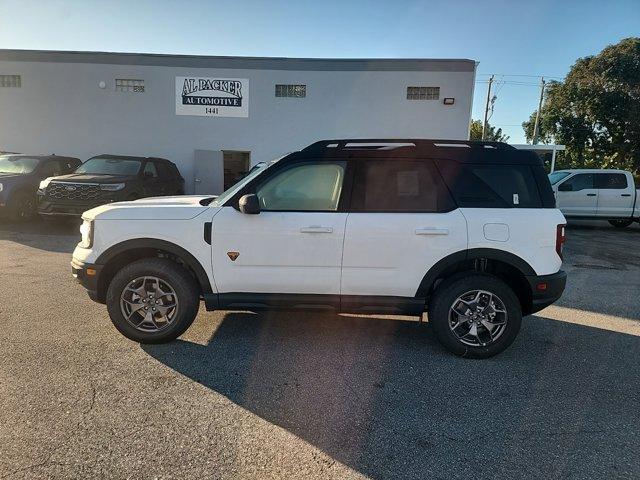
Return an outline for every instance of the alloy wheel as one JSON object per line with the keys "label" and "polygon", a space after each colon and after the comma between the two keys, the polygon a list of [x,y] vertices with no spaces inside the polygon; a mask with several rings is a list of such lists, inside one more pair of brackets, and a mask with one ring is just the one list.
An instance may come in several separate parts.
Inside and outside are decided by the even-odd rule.
{"label": "alloy wheel", "polygon": [[504,302],[496,295],[490,292],[482,290],[472,290],[458,297],[449,308],[448,326],[459,341],[468,346],[486,346],[496,341],[504,332],[506,328],[508,317]]}
{"label": "alloy wheel", "polygon": [[148,333],[154,333],[166,329],[176,318],[179,305],[177,296],[173,287],[166,281],[154,276],[146,276],[136,278],[128,282],[121,295],[120,302],[121,311],[126,321],[138,330]]}

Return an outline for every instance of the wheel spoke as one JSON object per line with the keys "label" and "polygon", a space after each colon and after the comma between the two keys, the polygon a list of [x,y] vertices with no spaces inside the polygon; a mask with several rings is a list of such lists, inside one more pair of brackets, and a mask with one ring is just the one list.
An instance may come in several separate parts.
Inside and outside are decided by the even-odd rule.
{"label": "wheel spoke", "polygon": [[[501,299],[492,292],[484,290],[471,290],[461,295],[454,301],[449,310],[449,327],[454,335],[463,343],[470,346],[485,346],[493,342],[504,333],[508,319],[506,310]],[[465,324],[465,328],[460,327]]]}
{"label": "wheel spoke", "polygon": [[161,330],[173,322],[177,313],[178,301],[174,289],[167,281],[154,276],[145,276],[130,280],[123,290],[121,296],[121,310],[126,320],[137,329],[146,332],[152,332]]}

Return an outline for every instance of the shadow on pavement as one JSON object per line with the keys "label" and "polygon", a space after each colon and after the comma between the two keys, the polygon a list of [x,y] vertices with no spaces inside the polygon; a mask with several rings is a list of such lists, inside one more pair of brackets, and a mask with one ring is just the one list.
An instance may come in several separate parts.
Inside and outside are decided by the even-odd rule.
{"label": "shadow on pavement", "polygon": [[354,317],[283,313],[264,314],[227,313],[206,346],[180,340],[166,345],[141,347],[151,356],[176,371],[225,396],[238,405],[300,437],[355,470],[377,479],[418,478],[523,478],[639,476],[637,429],[640,419],[638,396],[640,337],[534,317],[526,318],[517,341],[502,355],[481,361],[458,358],[445,352],[432,337],[429,327],[416,322]]}
{"label": "shadow on pavement", "polygon": [[12,223],[0,218],[0,239],[17,243],[42,250],[53,252],[70,253],[74,250],[75,246],[80,239],[80,234],[79,232],[80,220],[62,220],[58,222],[46,222],[41,220],[19,223]]}

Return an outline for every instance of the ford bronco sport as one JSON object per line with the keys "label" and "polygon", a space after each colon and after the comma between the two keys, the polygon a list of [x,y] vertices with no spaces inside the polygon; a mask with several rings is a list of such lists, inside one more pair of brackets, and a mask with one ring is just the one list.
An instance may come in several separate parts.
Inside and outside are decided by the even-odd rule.
{"label": "ford bronco sport", "polygon": [[189,196],[140,200],[101,206],[83,213],[82,239],[73,253],[72,272],[96,302],[105,303],[114,326],[129,339],[144,343],[168,342],[182,334],[194,320],[202,299],[207,309],[330,309],[340,312],[421,315],[427,310],[429,322],[441,344],[456,354],[479,358],[490,357],[510,346],[519,330],[522,316],[536,312],[561,297],[567,276],[561,269],[565,219],[555,207],[554,196],[540,159],[532,152],[519,151],[503,143],[411,139],[407,140],[325,140],[261,166],[217,198]]}

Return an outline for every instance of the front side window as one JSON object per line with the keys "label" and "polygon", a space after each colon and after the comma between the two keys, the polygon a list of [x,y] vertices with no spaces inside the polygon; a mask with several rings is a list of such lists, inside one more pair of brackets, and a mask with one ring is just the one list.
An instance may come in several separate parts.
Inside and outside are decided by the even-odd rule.
{"label": "front side window", "polygon": [[560,184],[558,190],[561,191],[578,191],[586,189],[594,189],[594,183],[593,174],[588,174],[578,174],[571,177],[567,180]]}
{"label": "front side window", "polygon": [[260,202],[261,209],[267,211],[337,211],[343,183],[346,166],[346,162],[322,162],[320,163],[307,163],[294,165],[274,175],[256,189],[256,194]]}
{"label": "front side window", "polygon": [[0,173],[17,174],[27,174],[32,173],[39,164],[39,160],[35,158],[24,157],[20,157],[4,155],[5,156],[0,156]]}
{"label": "front side window", "polygon": [[597,173],[595,176],[595,187],[599,189],[625,189],[628,187],[627,176],[621,173]]}
{"label": "front side window", "polygon": [[58,161],[54,160],[53,161],[49,161],[44,164],[41,169],[40,173],[46,177],[57,176],[61,174],[62,170]]}
{"label": "front side window", "polygon": [[455,208],[447,191],[430,162],[396,159],[388,160],[367,160],[360,163],[354,186],[354,199],[352,210],[364,212],[436,212],[449,211]]}
{"label": "front side window", "polygon": [[89,160],[76,169],[76,173],[115,175],[137,175],[141,167],[141,161],[138,160],[102,157],[96,157]]}

